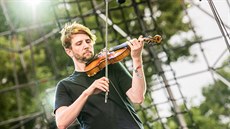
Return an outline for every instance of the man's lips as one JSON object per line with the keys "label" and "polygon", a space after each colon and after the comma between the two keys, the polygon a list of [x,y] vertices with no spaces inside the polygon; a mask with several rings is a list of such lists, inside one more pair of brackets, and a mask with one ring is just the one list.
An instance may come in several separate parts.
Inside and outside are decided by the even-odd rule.
{"label": "man's lips", "polygon": [[93,53],[91,51],[87,51],[83,53],[85,54],[83,55],[88,55]]}

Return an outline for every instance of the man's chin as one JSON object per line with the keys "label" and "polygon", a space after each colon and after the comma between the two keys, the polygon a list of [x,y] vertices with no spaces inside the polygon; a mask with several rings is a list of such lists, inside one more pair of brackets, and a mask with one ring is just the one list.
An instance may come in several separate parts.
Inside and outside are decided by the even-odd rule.
{"label": "man's chin", "polygon": [[90,55],[92,56],[87,56],[84,60],[86,63],[92,61],[94,59],[94,55]]}

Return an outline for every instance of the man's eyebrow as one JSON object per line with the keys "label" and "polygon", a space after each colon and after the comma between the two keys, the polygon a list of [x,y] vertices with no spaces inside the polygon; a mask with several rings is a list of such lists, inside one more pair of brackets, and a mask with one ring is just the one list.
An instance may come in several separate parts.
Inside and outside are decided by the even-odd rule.
{"label": "man's eyebrow", "polygon": [[76,42],[80,42],[84,40],[78,40],[80,41],[76,41]]}
{"label": "man's eyebrow", "polygon": [[75,43],[82,42],[84,40],[78,40],[80,41],[76,41]]}
{"label": "man's eyebrow", "polygon": [[83,39],[75,42],[75,43],[82,42],[84,41],[82,40],[92,40],[89,38],[85,38],[87,39]]}
{"label": "man's eyebrow", "polygon": [[82,42],[82,40],[77,41],[71,43],[73,44],[77,44]]}

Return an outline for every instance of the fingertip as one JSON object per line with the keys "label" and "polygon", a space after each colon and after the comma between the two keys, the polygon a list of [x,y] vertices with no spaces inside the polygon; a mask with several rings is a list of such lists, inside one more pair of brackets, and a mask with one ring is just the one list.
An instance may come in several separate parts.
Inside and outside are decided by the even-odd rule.
{"label": "fingertip", "polygon": [[132,42],[131,41],[127,41],[127,43],[129,46],[130,48],[132,46]]}

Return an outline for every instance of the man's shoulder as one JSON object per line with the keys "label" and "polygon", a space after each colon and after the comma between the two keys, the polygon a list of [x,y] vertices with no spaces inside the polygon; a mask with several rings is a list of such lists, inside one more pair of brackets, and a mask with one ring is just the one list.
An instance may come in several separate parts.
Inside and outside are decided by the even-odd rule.
{"label": "man's shoulder", "polygon": [[71,80],[73,80],[73,79],[72,75],[67,76],[69,77],[62,78],[62,79],[58,81],[57,86],[62,85],[68,84],[72,82]]}

